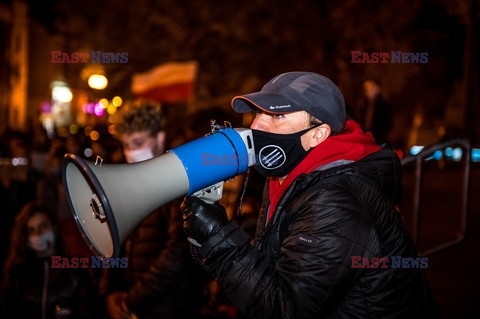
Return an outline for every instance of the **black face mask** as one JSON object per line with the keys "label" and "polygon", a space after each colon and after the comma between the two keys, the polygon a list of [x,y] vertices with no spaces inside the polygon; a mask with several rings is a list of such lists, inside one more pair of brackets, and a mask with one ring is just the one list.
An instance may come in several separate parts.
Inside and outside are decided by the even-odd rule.
{"label": "black face mask", "polygon": [[277,134],[256,130],[252,130],[255,149],[256,161],[254,168],[261,174],[265,176],[283,177],[290,173],[307,155],[311,150],[307,151],[303,148],[300,137],[314,127],[311,127],[301,131],[291,134]]}

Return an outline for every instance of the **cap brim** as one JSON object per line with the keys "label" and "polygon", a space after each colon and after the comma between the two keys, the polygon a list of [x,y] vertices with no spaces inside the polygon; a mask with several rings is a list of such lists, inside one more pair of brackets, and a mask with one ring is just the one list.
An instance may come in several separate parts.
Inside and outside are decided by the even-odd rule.
{"label": "cap brim", "polygon": [[273,113],[281,114],[294,112],[299,110],[297,106],[287,99],[280,95],[274,94],[267,92],[257,92],[253,93],[234,97],[231,104],[235,112],[242,113],[246,113],[258,108],[266,112]]}

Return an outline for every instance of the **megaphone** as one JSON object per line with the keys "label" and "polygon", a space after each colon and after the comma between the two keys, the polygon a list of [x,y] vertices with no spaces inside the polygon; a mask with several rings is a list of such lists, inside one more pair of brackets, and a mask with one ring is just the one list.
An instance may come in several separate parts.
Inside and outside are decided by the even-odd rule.
{"label": "megaphone", "polygon": [[251,130],[243,128],[221,128],[208,135],[170,150],[165,154],[155,158],[141,162],[129,164],[94,164],[72,154],[65,154],[62,166],[62,179],[71,212],[84,239],[94,254],[106,257],[118,257],[122,243],[137,224],[155,209],[177,198],[191,195],[201,192],[209,187],[246,172],[247,168],[255,163],[253,139]]}

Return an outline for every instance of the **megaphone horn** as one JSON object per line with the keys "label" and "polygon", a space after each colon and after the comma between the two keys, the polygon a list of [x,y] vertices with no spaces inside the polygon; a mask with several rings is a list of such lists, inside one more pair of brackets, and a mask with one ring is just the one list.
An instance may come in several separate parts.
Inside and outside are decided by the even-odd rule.
{"label": "megaphone horn", "polygon": [[84,239],[95,254],[107,257],[118,257],[121,245],[136,225],[155,209],[179,197],[191,195],[200,190],[246,172],[247,168],[255,163],[253,139],[251,130],[243,128],[223,128],[211,134],[170,150],[166,154],[143,162],[128,164],[105,164],[97,165],[72,154],[65,154],[62,169],[62,178],[70,209]]}

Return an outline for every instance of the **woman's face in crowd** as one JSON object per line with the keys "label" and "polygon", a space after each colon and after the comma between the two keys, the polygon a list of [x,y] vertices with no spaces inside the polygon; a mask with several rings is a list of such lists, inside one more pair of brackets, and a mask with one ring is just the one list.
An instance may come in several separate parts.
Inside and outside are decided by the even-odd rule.
{"label": "woman's face in crowd", "polygon": [[27,224],[28,236],[37,235],[41,235],[45,233],[50,230],[54,230],[52,224],[45,214],[41,213],[36,213],[28,220]]}

